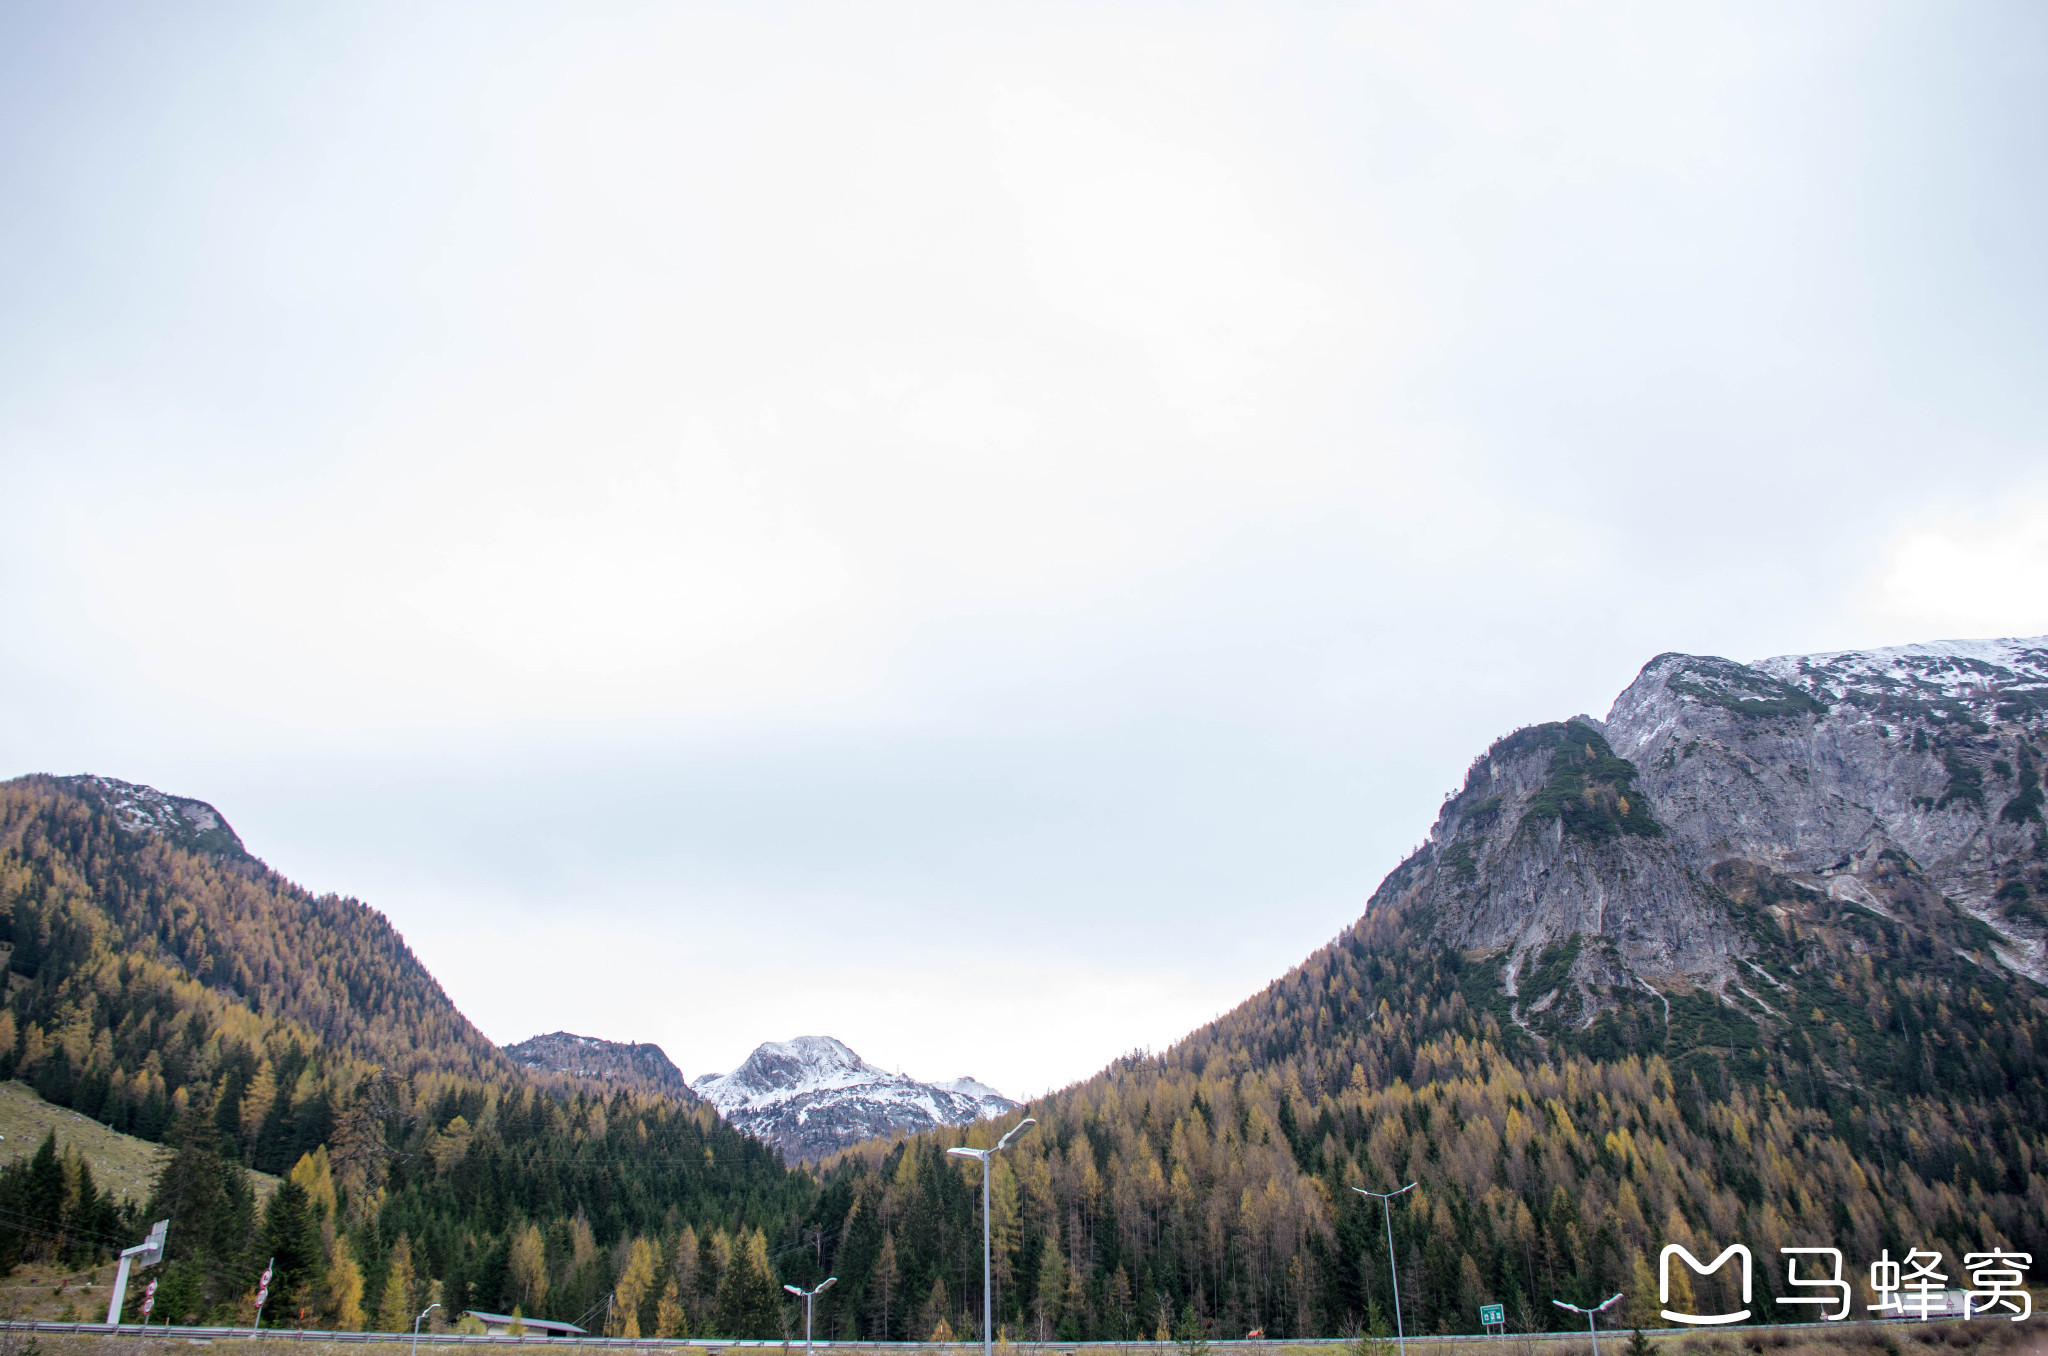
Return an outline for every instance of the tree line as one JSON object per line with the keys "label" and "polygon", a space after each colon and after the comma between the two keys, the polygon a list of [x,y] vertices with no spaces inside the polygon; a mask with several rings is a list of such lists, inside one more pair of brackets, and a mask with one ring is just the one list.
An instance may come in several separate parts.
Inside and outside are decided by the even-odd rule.
{"label": "tree line", "polygon": [[[1973,958],[1972,922],[1901,875],[1896,918],[1818,898],[1758,870],[1716,880],[1783,986],[1770,1015],[1699,992],[1577,994],[1589,1020],[1525,1029],[1503,1014],[1498,961],[1442,947],[1416,887],[1432,866],[1420,856],[1396,872],[1361,922],[1267,990],[1160,1055],[1136,1055],[1025,1110],[1040,1121],[991,1167],[995,1311],[1010,1334],[1076,1340],[1196,1333],[1318,1335],[1387,1327],[1397,1296],[1409,1332],[1473,1331],[1480,1303],[1504,1303],[1517,1327],[1564,1321],[1550,1299],[1587,1303],[1624,1290],[1635,1322],[1655,1323],[1653,1265],[1660,1247],[1839,1245],[1856,1261],[1936,1247],[1956,1276],[1962,1253],[1999,1245],[2048,1255],[2048,1089],[2039,1052],[2048,1008],[2036,990]],[[0,1212],[35,1172],[41,1193],[20,1247],[83,1247],[151,1218],[173,1218],[158,1316],[244,1321],[265,1259],[280,1259],[267,1322],[400,1328],[428,1304],[576,1321],[624,1334],[778,1338],[801,1321],[779,1286],[839,1278],[817,1305],[821,1336],[918,1339],[975,1332],[981,1305],[978,1165],[944,1154],[955,1143],[987,1145],[1014,1120],[858,1148],[814,1169],[794,1170],[701,1105],[552,1078],[484,1060],[459,1043],[446,1060],[401,1031],[403,985],[340,969],[289,1005],[203,982],[155,941],[128,947],[94,892],[123,871],[154,871],[89,813],[0,800],[0,880],[21,979],[0,1018],[0,1064],[57,1100],[164,1140],[170,1150],[150,1208],[102,1229],[64,1224],[84,1192],[62,1149],[0,1174]],[[209,936],[264,935],[235,912],[253,899],[155,847]],[[1392,1209],[1392,1254],[1378,1205],[1350,1188],[1386,1189],[1418,1182]],[[1539,973],[1570,971],[1571,938],[1537,962]],[[1700,1303],[1718,1303],[1718,1276],[1700,1281]],[[284,1179],[266,1199],[253,1170]]]}

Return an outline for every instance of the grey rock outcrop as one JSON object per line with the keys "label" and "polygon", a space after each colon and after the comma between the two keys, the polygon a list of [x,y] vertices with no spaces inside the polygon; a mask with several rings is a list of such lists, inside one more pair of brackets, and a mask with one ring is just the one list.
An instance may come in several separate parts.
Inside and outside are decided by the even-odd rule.
{"label": "grey rock outcrop", "polygon": [[1426,845],[1385,883],[1375,901],[1421,910],[1440,939],[1497,968],[1509,1018],[1537,1036],[1547,1024],[1590,1025],[1620,990],[1660,995],[1701,989],[1752,1012],[1772,1012],[1774,947],[1802,899],[1843,901],[1886,918],[1935,906],[1965,915],[1962,951],[2040,982],[2048,982],[2048,834],[2042,816],[2043,728],[2048,725],[2048,637],[1783,657],[1752,663],[1669,653],[1650,660],[1601,722],[1588,717],[1525,729],[1494,743],[1445,805]]}
{"label": "grey rock outcrop", "polygon": [[564,1032],[553,1032],[503,1047],[506,1055],[520,1065],[610,1084],[635,1087],[694,1102],[696,1098],[679,1069],[657,1044],[616,1042]]}
{"label": "grey rock outcrop", "polygon": [[217,809],[204,801],[167,794],[150,787],[100,775],[88,774],[53,778],[59,788],[106,811],[128,832],[157,837],[185,850],[240,861],[254,861],[240,839]]}

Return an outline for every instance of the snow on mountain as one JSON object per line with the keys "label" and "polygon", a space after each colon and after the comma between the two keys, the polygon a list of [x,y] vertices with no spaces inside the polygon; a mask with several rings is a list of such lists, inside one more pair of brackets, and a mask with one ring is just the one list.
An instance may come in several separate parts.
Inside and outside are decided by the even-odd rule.
{"label": "snow on mountain", "polygon": [[1806,691],[1830,705],[1846,702],[1879,718],[1908,718],[1919,713],[1935,720],[1993,723],[2048,711],[2048,635],[2028,638],[1938,641],[1863,651],[1846,651],[1772,657],[1749,666]]}
{"label": "snow on mountain", "polygon": [[[1585,717],[1525,728],[1494,742],[1443,807],[1428,844],[1387,879],[1372,905],[1425,908],[1439,938],[1494,969],[1467,993],[1489,991],[1502,1019],[1540,1038],[1623,1012],[1640,997],[1705,992],[1746,1012],[1768,1012],[1787,982],[1763,977],[1838,963],[1811,950],[1848,911],[1921,929],[1916,942],[2048,985],[2048,842],[2041,775],[2048,762],[2048,637],[1919,643],[1891,648],[1782,656],[1747,664],[1721,657],[1666,653],[1650,660],[1600,721]],[[1863,954],[1868,940],[1847,939],[1848,954]]]}
{"label": "snow on mountain", "polygon": [[935,1085],[942,1088],[980,1099],[991,1098],[1002,1100],[1002,1095],[992,1088],[970,1077],[963,1077]]}
{"label": "snow on mountain", "polygon": [[702,1075],[691,1084],[694,1091],[718,1108],[736,1128],[783,1148],[792,1158],[815,1159],[863,1140],[899,1132],[915,1133],[947,1125],[960,1125],[1015,1109],[1019,1104],[969,1077],[929,1084],[869,1063],[840,1041],[821,1035],[759,1045],[742,1065],[730,1073]]}
{"label": "snow on mountain", "polygon": [[519,1064],[601,1082],[634,1086],[689,1099],[691,1093],[680,1071],[657,1044],[616,1042],[559,1031],[538,1036],[504,1047],[505,1053]]}
{"label": "snow on mountain", "polygon": [[101,775],[89,774],[54,778],[55,783],[64,790],[109,812],[124,829],[135,834],[153,835],[186,850],[237,859],[250,856],[238,836],[214,806],[195,799],[167,794],[154,788]]}

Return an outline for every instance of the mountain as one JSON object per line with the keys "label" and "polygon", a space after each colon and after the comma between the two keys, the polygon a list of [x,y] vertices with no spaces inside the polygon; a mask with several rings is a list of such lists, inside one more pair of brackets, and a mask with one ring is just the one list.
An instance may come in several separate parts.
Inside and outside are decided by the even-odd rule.
{"label": "mountain", "polygon": [[[1929,644],[1756,661],[1666,653],[1651,660],[1606,713],[1529,726],[1494,742],[1443,805],[1427,842],[1389,873],[1354,924],[1260,993],[1158,1055],[1134,1056],[1026,1108],[1038,1121],[992,1167],[998,1322],[1040,1340],[1124,1339],[1161,1330],[1301,1336],[1391,1325],[1396,1293],[1407,1333],[1476,1332],[1479,1305],[1501,1303],[1517,1329],[1570,1323],[1548,1300],[1593,1304],[1621,1291],[1617,1324],[1661,1327],[1657,1258],[1670,1242],[1708,1259],[1738,1241],[1755,1252],[1757,1303],[1744,1305],[1729,1274],[1676,1280],[1676,1308],[1784,1320],[1781,1247],[1839,1247],[1854,1279],[1885,1251],[1936,1250],[1958,1282],[1966,1252],[2048,1249],[2048,994],[2038,980],[2048,872],[2042,789],[2047,639]],[[972,1273],[975,1176],[944,1156],[952,1143],[991,1144],[998,1123],[855,1146],[836,1158],[817,1216],[844,1218],[828,1312],[837,1330],[920,1338],[935,1304],[881,1318],[883,1298]],[[1351,1187],[1385,1192],[1413,1183],[1387,1210]]]}
{"label": "mountain", "polygon": [[127,832],[151,836],[190,852],[233,861],[253,861],[238,836],[217,809],[205,802],[166,794],[153,788],[95,774],[50,779],[54,784],[70,794],[109,813]]}
{"label": "mountain", "polygon": [[1491,1008],[1538,1040],[1592,1027],[1604,1017],[1640,1029],[1639,1009],[1696,993],[1770,1024],[1784,1011],[1811,1011],[1803,991],[1823,983],[1830,1008],[1841,993],[1824,945],[1833,938],[1860,956],[1896,927],[1924,928],[1944,959],[1933,968],[2047,979],[2048,840],[2042,822],[2040,725],[2048,713],[2048,637],[1775,658],[1750,665],[1710,656],[1658,655],[1615,701],[1604,722],[1585,717],[1519,731],[1488,749],[1440,814],[1427,847],[1396,874],[1446,942],[1482,958]]}
{"label": "mountain", "polygon": [[[1932,1249],[1956,1284],[1967,1252],[2048,1252],[2048,1000],[2040,981],[2048,860],[2041,782],[2047,641],[1951,642],[1754,662],[1668,653],[1652,659],[1606,713],[1529,726],[1494,742],[1442,806],[1428,841],[1386,877],[1352,925],[1260,992],[1158,1055],[1134,1055],[1027,1108],[1037,1121],[989,1171],[997,1322],[1043,1341],[1368,1332],[1399,1308],[1409,1335],[1476,1330],[1478,1305],[1500,1303],[1522,1329],[1570,1323],[1548,1300],[1590,1304],[1621,1291],[1616,1322],[1660,1326],[1656,1258],[1670,1242],[1708,1259],[1738,1241],[1756,1254],[1755,1303],[1743,1306],[1730,1270],[1673,1285],[1676,1306],[1781,1319],[1782,1247],[1838,1247],[1858,1284],[1880,1254]],[[172,1244],[157,1313],[236,1320],[266,1258],[296,1254],[273,1301],[318,1323],[401,1325],[439,1285],[443,1303],[574,1320],[610,1296],[614,1334],[774,1339],[790,1316],[776,1284],[839,1280],[816,1304],[821,1335],[902,1341],[972,1330],[979,1306],[980,1170],[945,1149],[989,1145],[1027,1109],[999,1109],[977,1084],[915,1085],[820,1037],[770,1047],[698,1089],[816,1166],[799,1172],[713,1112],[626,1082],[518,1065],[474,1032],[382,916],[356,900],[310,896],[247,855],[213,807],[116,783],[27,778],[0,785],[0,939],[10,939],[0,1065],[60,1104],[170,1145]],[[0,1266],[41,1249],[85,1266],[121,1228],[88,1222],[57,1155],[0,1175]],[[285,1165],[291,1178],[259,1211],[239,1165]],[[1387,1212],[1350,1188],[1386,1191],[1414,1182]]]}
{"label": "mountain", "polygon": [[[168,1149],[147,1209],[115,1203],[77,1154],[96,1145],[76,1136],[0,1168],[0,1275],[23,1259],[89,1268],[155,1218],[172,1220],[155,1319],[249,1322],[256,1276],[276,1257],[271,1309],[319,1327],[403,1329],[433,1294],[452,1313],[467,1307],[573,1321],[610,1295],[636,1295],[645,1304],[613,1307],[617,1336],[689,1325],[720,1335],[763,1338],[782,1331],[768,1239],[786,1249],[816,1187],[680,1089],[680,1078],[653,1047],[608,1047],[658,1081],[663,1067],[677,1086],[659,1091],[587,1063],[559,1071],[517,1064],[465,1019],[386,917],[355,898],[312,895],[255,859],[213,805],[110,778],[29,776],[0,783],[0,959],[9,979],[0,1006],[0,1077],[24,1080],[51,1103]],[[634,1291],[614,1261],[635,1261],[647,1276],[657,1254],[678,1283]],[[248,1168],[289,1176],[265,1202],[253,1189]]]}
{"label": "mountain", "polygon": [[970,1078],[928,1084],[869,1064],[842,1043],[829,1037],[805,1036],[786,1042],[763,1043],[732,1073],[703,1075],[692,1087],[741,1130],[780,1147],[793,1158],[817,1159],[863,1140],[968,1123],[1014,1110],[1018,1104]]}
{"label": "mountain", "polygon": [[650,1043],[622,1043],[557,1031],[503,1047],[508,1058],[521,1065],[603,1083],[635,1087],[691,1101],[696,1100],[680,1071],[658,1045]]}
{"label": "mountain", "polygon": [[[213,1063],[213,1043],[255,1047],[262,1032],[277,1031],[302,1051],[292,1076],[318,1051],[319,1085],[328,1086],[327,1057],[405,1075],[434,1072],[506,1076],[511,1064],[460,1012],[383,915],[351,898],[312,895],[250,856],[228,822],[209,804],[106,777],[26,777],[0,784],[0,906],[5,906],[10,969],[27,984],[14,994],[17,1077],[35,1067],[43,1096],[149,1138],[162,1133],[179,1089],[191,1081],[242,1098],[259,1073],[260,1057]],[[214,1040],[188,1040],[189,1055],[165,1039],[164,1023],[195,1012]],[[90,1026],[63,1040],[67,1058],[42,1063],[41,1054],[66,1031],[67,1013],[90,1010]],[[134,1004],[155,1005],[166,1014],[153,1022],[108,1016]],[[110,1048],[97,1049],[98,1030],[106,1030]],[[82,1094],[66,1082],[83,1079]]]}

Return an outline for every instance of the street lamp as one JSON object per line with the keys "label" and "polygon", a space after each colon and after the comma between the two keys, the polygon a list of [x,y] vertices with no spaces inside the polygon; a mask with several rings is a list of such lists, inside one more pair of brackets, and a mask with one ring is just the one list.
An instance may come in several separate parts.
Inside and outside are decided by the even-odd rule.
{"label": "street lamp", "polygon": [[811,1352],[812,1342],[812,1323],[813,1305],[815,1297],[836,1283],[836,1277],[829,1277],[808,1292],[793,1285],[785,1284],[783,1288],[787,1291],[804,1299],[806,1304],[806,1356]]}
{"label": "street lamp", "polygon": [[1413,1189],[1418,1183],[1411,1183],[1391,1193],[1378,1193],[1355,1187],[1351,1189],[1362,1194],[1382,1200],[1389,1248],[1390,1269],[1393,1279],[1393,1296],[1397,1330],[1397,1349],[1405,1356],[1405,1340],[1403,1335],[1398,1292],[1398,1272],[1394,1256],[1394,1245],[1391,1230],[1390,1199]]}
{"label": "street lamp", "polygon": [[438,1301],[430,1304],[416,1316],[413,1332],[412,1343],[412,1354],[416,1356],[420,1323],[434,1310],[441,1307]]}
{"label": "street lamp", "polygon": [[1027,1117],[1005,1134],[992,1149],[976,1149],[963,1146],[951,1147],[948,1154],[977,1159],[982,1164],[982,1197],[984,1224],[984,1344],[984,1356],[992,1356],[992,1309],[991,1286],[989,1184],[992,1155],[1004,1149],[1026,1129],[1036,1124],[1035,1118]]}
{"label": "street lamp", "polygon": [[1597,1331],[1594,1320],[1594,1316],[1610,1307],[1623,1297],[1622,1293],[1617,1293],[1599,1305],[1589,1309],[1580,1307],[1560,1300],[1553,1299],[1553,1304],[1564,1309],[1585,1315],[1588,1320],[1589,1330],[1592,1340],[1593,1356],[1598,1356]]}

